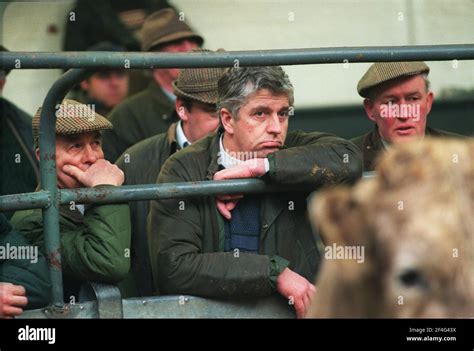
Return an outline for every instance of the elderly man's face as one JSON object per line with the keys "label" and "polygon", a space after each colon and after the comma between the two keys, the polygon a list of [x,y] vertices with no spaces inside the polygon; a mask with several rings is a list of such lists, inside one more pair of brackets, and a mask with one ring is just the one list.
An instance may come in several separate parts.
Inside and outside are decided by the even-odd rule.
{"label": "elderly man's face", "polygon": [[249,96],[245,105],[240,108],[238,118],[230,118],[228,126],[224,125],[226,132],[232,136],[232,151],[248,153],[247,158],[262,158],[280,149],[283,145],[287,135],[289,111],[290,108],[288,96],[284,94],[275,94],[271,91],[267,89],[262,89]]}
{"label": "elderly man's face", "polygon": [[393,80],[383,84],[374,91],[371,98],[365,100],[364,105],[368,118],[376,123],[381,137],[388,142],[401,142],[423,137],[425,133],[426,122],[427,116],[430,112],[433,100],[433,93],[426,91],[425,81],[421,75],[417,75]]}
{"label": "elderly man's face", "polygon": [[103,159],[104,156],[101,145],[101,137],[98,131],[68,136],[62,135],[57,135],[56,142],[56,168],[59,188],[74,188],[83,187],[83,185],[76,179],[63,172],[62,168],[66,165],[72,165],[77,167],[83,171],[85,171],[99,159]]}

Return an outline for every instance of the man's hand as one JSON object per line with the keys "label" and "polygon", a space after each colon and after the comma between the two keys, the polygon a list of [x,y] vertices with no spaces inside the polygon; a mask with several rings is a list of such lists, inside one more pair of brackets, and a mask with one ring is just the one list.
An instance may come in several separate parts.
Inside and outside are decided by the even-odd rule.
{"label": "man's hand", "polygon": [[[240,164],[230,168],[219,171],[214,176],[214,180],[238,179],[247,178],[254,178],[262,176],[265,174],[265,158],[256,158],[254,159],[248,160]],[[242,194],[236,194],[232,195],[226,195],[218,196],[216,204],[218,210],[227,220],[231,220],[231,212],[236,206],[238,202],[243,196]]]}
{"label": "man's hand", "polygon": [[303,318],[311,303],[311,301],[316,291],[316,287],[305,278],[290,269],[286,268],[277,278],[277,291],[283,296],[289,299],[291,299],[294,305],[298,318]]}
{"label": "man's hand", "polygon": [[16,316],[21,315],[23,311],[23,307],[27,305],[28,301],[26,296],[26,292],[23,286],[18,285],[14,285],[10,283],[0,283],[0,318],[10,319]]}
{"label": "man's hand", "polygon": [[124,180],[124,173],[115,165],[104,159],[99,159],[85,171],[82,170],[72,165],[65,165],[62,170],[67,174],[75,178],[86,187],[93,187],[99,185],[110,185],[119,186],[123,184]]}

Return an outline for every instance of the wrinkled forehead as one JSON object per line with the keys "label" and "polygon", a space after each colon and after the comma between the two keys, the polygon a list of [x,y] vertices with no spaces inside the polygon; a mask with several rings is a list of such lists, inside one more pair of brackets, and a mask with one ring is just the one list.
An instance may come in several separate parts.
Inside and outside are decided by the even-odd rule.
{"label": "wrinkled forehead", "polygon": [[283,92],[276,92],[270,89],[263,88],[249,94],[244,102],[243,106],[250,106],[261,105],[268,106],[277,105],[281,105],[281,107],[290,107],[290,99],[289,95]]}
{"label": "wrinkled forehead", "polygon": [[393,94],[421,92],[425,92],[427,87],[424,79],[422,74],[419,74],[410,76],[397,78],[380,84],[372,88],[369,94],[373,100],[388,95]]}

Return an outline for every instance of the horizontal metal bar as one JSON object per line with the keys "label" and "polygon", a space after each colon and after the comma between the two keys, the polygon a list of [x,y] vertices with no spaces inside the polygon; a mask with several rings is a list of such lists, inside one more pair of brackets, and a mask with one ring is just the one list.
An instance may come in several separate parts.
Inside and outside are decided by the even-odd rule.
{"label": "horizontal metal bar", "polygon": [[[179,296],[173,295],[122,299],[122,308],[123,318],[167,318],[281,318],[296,318],[294,308],[282,296],[274,295],[267,297],[225,300],[219,299],[209,299],[184,295]],[[34,310],[26,310],[17,318],[22,319],[68,318],[83,319],[105,318],[100,312],[100,300],[84,301],[68,306],[67,313],[57,314],[48,307]]]}
{"label": "horizontal metal bar", "polygon": [[283,191],[281,186],[269,185],[263,181],[258,179],[240,179],[238,180],[212,181],[188,182],[160,184],[138,185],[128,185],[120,187],[114,187],[110,186],[61,190],[61,204],[70,204],[71,201],[81,204],[94,203],[102,204],[109,203],[118,203],[130,201],[158,199],[181,198],[204,196],[209,196],[223,194],[248,193],[268,192]]}
{"label": "horizontal metal bar", "polygon": [[[175,183],[159,184],[137,185],[127,185],[119,187],[107,186],[102,186],[91,188],[63,189],[59,190],[60,195],[60,204],[70,204],[72,200],[76,204],[98,203],[96,204],[115,203],[119,203],[132,201],[158,199],[181,198],[222,194],[268,192],[285,190],[281,186],[269,185],[263,181],[258,179],[238,179],[240,180],[208,181]],[[0,212],[33,208],[43,208],[49,205],[48,193],[44,191],[31,193],[0,196]]]}
{"label": "horizontal metal bar", "polygon": [[3,212],[15,210],[22,210],[34,208],[45,208],[51,205],[51,199],[48,192],[44,191],[40,191],[36,192],[19,194],[6,195],[0,196],[0,212]]}
{"label": "horizontal metal bar", "polygon": [[245,66],[319,64],[353,62],[413,61],[467,60],[474,59],[474,44],[459,44],[457,45],[391,46],[369,47],[343,47],[299,49],[240,51],[187,53],[172,54],[168,53],[116,52],[3,52],[0,56],[0,67],[7,69],[51,68],[88,68],[92,69],[105,68],[179,68],[202,67],[231,67],[236,65]]}
{"label": "horizontal metal bar", "polygon": [[[222,194],[280,192],[292,190],[278,185],[270,185],[259,179],[236,179],[238,180],[208,181],[156,184],[128,185],[118,187],[106,186],[91,188],[63,189],[59,190],[60,204],[70,204],[72,200],[76,204],[96,203],[99,204],[158,199],[181,198],[203,196],[210,196]],[[44,208],[50,205],[50,199],[47,191],[40,191],[31,193],[7,195],[0,196],[0,212],[33,208]],[[364,172],[363,177],[368,178],[374,177],[375,172]],[[295,191],[299,188],[293,188]]]}

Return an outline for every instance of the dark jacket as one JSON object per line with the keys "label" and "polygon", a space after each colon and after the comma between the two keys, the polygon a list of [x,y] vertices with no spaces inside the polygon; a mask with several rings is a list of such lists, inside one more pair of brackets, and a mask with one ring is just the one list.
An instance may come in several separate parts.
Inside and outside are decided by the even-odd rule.
{"label": "dark jacket", "polygon": [[[120,17],[120,13],[132,10],[142,10],[146,16],[162,8],[168,7],[167,1],[156,0],[121,1],[103,0],[79,0],[71,12],[67,13],[66,26],[66,31],[64,39],[64,50],[69,51],[84,51],[93,45],[103,41],[108,41],[125,47],[130,51],[140,51],[140,42],[134,32],[139,29],[132,26],[128,26]],[[74,13],[74,18],[70,15]]]}
{"label": "dark jacket", "polygon": [[[50,302],[51,296],[51,286],[47,263],[45,257],[38,251],[37,261],[33,263],[31,259],[4,259],[0,257],[0,282],[5,282],[23,286],[25,288],[28,301],[27,309],[34,309],[44,307]],[[0,247],[6,248],[7,244],[11,247],[25,247],[31,245],[19,232],[13,229],[4,215],[0,213]]]}
{"label": "dark jacket", "polygon": [[164,133],[172,123],[178,120],[177,116],[174,112],[174,105],[164,93],[154,80],[146,90],[131,97],[120,104],[111,112],[109,119],[115,128],[103,131],[103,147],[105,158],[111,162],[115,162],[122,153],[129,147],[146,138],[159,134]]}
{"label": "dark jacket", "polygon": [[[67,205],[61,205],[59,221],[61,241],[61,253],[65,292],[76,296],[80,285],[87,281],[100,281],[110,283],[118,283],[126,277],[130,267],[130,225],[128,204],[109,204],[108,205],[92,206],[83,214],[75,207],[71,208]],[[45,253],[45,248],[42,213],[40,209],[17,211],[12,219],[12,223],[16,229],[23,233],[30,243],[39,246],[41,252]],[[69,296],[65,294],[65,300],[69,302]]]}
{"label": "dark jacket", "polygon": [[[364,135],[351,139],[351,141],[359,147],[363,154],[364,172],[373,171],[375,167],[378,158],[381,153],[385,148],[382,141],[376,125],[374,130]],[[425,132],[426,135],[432,137],[461,137],[459,135],[441,130],[435,129],[427,126]]]}
{"label": "dark jacket", "polygon": [[[167,133],[163,133],[146,139],[127,149],[117,161],[116,164],[125,172],[125,185],[155,184],[162,166],[169,157],[177,151],[176,132],[176,123],[172,123]],[[139,296],[150,296],[153,291],[153,285],[146,230],[149,207],[149,201],[131,201],[129,204],[130,209],[132,234],[131,255],[131,270],[134,277],[137,292]]]}
{"label": "dark jacket", "polygon": [[[0,97],[0,160],[1,164],[0,169],[0,195],[23,193],[35,191],[39,176],[38,164],[34,154],[33,145],[33,139],[31,123],[31,117],[6,99]],[[14,212],[5,212],[5,217],[10,218]]]}
{"label": "dark jacket", "polygon": [[[151,261],[156,289],[165,294],[188,294],[208,297],[247,296],[265,296],[275,292],[277,277],[287,266],[313,282],[320,258],[320,239],[312,231],[306,212],[306,199],[308,194],[322,185],[353,181],[361,175],[361,156],[356,146],[347,141],[328,134],[294,132],[288,134],[285,148],[268,156],[271,171],[265,176],[269,183],[304,186],[305,191],[262,195],[260,245],[259,254],[241,253],[236,258],[234,252],[224,252],[224,219],[217,211],[214,196],[194,198],[151,201],[148,230]],[[157,182],[161,183],[211,180],[218,169],[219,135],[214,133],[170,157],[162,168]],[[342,161],[348,158],[348,164]]]}

